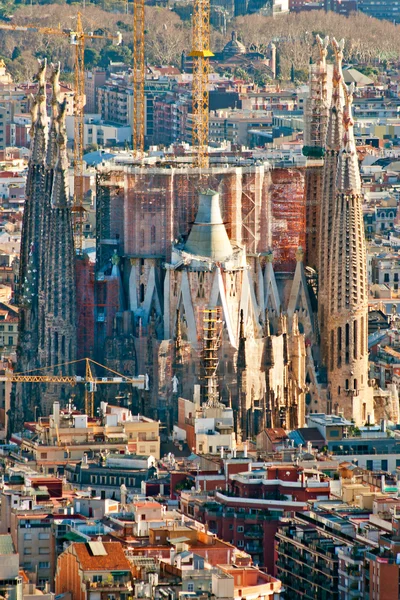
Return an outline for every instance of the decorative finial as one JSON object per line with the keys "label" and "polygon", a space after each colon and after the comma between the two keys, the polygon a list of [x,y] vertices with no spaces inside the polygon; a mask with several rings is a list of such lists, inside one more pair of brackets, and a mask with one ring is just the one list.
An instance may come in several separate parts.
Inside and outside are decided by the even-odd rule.
{"label": "decorative finial", "polygon": [[38,61],[39,65],[39,69],[35,77],[37,79],[38,83],[37,99],[39,107],[38,116],[38,121],[43,127],[47,122],[46,99],[46,74],[47,60],[43,59],[42,61]]}
{"label": "decorative finial", "polygon": [[293,315],[292,322],[292,333],[294,336],[298,336],[299,335],[298,318],[298,313],[296,310]]}
{"label": "decorative finial", "polygon": [[269,249],[266,254],[266,261],[270,263],[272,263],[274,259],[273,251],[270,249]]}
{"label": "decorative finial", "polygon": [[285,314],[281,311],[279,318],[279,326],[278,324],[279,335],[286,334],[287,332],[287,318]]}
{"label": "decorative finial", "polygon": [[323,40],[317,33],[316,38],[316,39],[319,51],[319,61],[321,65],[325,65],[328,51],[327,49],[329,44],[329,36],[326,36]]}
{"label": "decorative finial", "polygon": [[355,89],[354,83],[351,83],[348,87],[343,81],[343,87],[345,99],[345,109],[343,117],[343,122],[345,131],[349,131],[350,127],[354,126],[354,122],[352,116],[352,111],[353,97]]}
{"label": "decorative finial", "polygon": [[304,258],[304,251],[302,247],[300,246],[299,246],[296,252],[296,261],[299,262],[303,262]]}
{"label": "decorative finial", "polygon": [[335,56],[335,61],[333,75],[333,87],[338,88],[342,79],[342,73],[343,51],[345,42],[343,38],[339,43],[334,37],[332,40],[332,44]]}
{"label": "decorative finial", "polygon": [[59,80],[60,74],[60,61],[56,65],[52,64],[52,72],[50,78],[50,82],[52,86],[52,98],[51,102],[53,107],[57,106],[59,102],[60,88]]}
{"label": "decorative finial", "polygon": [[239,337],[240,339],[244,339],[245,338],[244,333],[244,312],[242,308],[240,311],[240,320]]}
{"label": "decorative finial", "polygon": [[38,104],[35,97],[31,93],[28,98],[29,100],[29,110],[31,115],[31,119],[30,136],[32,138],[34,134],[34,127],[37,119],[38,111]]}

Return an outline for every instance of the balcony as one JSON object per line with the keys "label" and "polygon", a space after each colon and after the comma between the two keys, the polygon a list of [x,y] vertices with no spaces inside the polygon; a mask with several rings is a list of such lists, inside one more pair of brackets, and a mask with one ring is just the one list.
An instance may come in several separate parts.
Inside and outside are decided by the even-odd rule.
{"label": "balcony", "polygon": [[245,546],[245,551],[252,554],[253,553],[262,553],[263,551],[263,547],[261,546],[263,545],[250,543]]}
{"label": "balcony", "polygon": [[245,538],[256,539],[261,539],[264,537],[264,533],[263,530],[259,529],[261,530],[249,530],[244,532],[244,536]]}

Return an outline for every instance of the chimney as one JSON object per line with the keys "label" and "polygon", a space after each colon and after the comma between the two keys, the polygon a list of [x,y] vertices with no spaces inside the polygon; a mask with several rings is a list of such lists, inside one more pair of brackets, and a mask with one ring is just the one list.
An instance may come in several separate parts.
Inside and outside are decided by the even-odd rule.
{"label": "chimney", "polygon": [[243,445],[243,454],[244,458],[247,458],[248,456],[248,451],[247,442],[244,442]]}

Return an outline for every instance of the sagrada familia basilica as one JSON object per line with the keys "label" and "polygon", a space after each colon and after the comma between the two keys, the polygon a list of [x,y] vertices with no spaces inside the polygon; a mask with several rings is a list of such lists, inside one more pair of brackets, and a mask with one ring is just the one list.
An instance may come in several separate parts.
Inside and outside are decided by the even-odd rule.
{"label": "sagrada familia basilica", "polygon": [[[91,326],[94,333],[93,357],[124,374],[146,373],[149,383],[140,406],[150,416],[164,420],[170,428],[175,420],[179,397],[192,398],[195,386],[200,384],[203,403],[221,403],[234,409],[236,437],[245,441],[266,426],[290,429],[303,426],[307,412],[337,413],[360,425],[381,416],[374,405],[374,391],[369,380],[368,355],[368,297],[361,185],[352,117],[353,90],[344,84],[342,70],[343,44],[333,39],[334,65],[327,65],[328,40],[318,40],[320,58],[311,68],[310,96],[306,108],[305,152],[308,156],[307,168],[274,167],[258,158],[234,165],[210,161],[210,168],[200,172],[184,163],[164,165],[146,163],[120,167],[103,165],[97,173],[97,249],[93,277],[86,278],[85,291],[92,284],[94,304]],[[48,133],[41,83],[34,107],[33,130],[21,259],[19,370],[71,361],[81,350],[76,340],[82,290],[75,283],[70,207],[66,183],[66,159],[63,108],[57,102],[57,72],[53,74],[53,113]],[[398,422],[398,400],[394,397],[385,415]],[[45,393],[41,400],[43,413],[49,412]]]}

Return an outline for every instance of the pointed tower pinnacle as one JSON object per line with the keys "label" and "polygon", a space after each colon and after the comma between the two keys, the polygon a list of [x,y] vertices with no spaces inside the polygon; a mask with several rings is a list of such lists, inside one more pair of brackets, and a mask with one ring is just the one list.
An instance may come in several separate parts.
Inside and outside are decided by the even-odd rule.
{"label": "pointed tower pinnacle", "polygon": [[37,109],[36,118],[33,128],[33,136],[31,150],[31,159],[34,164],[40,164],[44,163],[46,156],[48,119],[47,120],[46,103],[46,59],[40,62],[39,63],[39,70],[37,74],[38,86],[38,90],[36,96]]}
{"label": "pointed tower pinnacle", "polygon": [[343,137],[338,159],[336,183],[336,202],[332,230],[330,258],[331,264],[329,282],[329,346],[328,379],[331,403],[333,412],[343,411],[345,418],[352,419],[359,425],[366,422],[368,414],[373,415],[373,400],[372,391],[368,384],[368,345],[367,341],[368,311],[366,262],[366,253],[363,222],[361,183],[353,127],[354,123],[352,116],[353,88],[349,89],[343,85],[345,104],[343,116]]}
{"label": "pointed tower pinnacle", "polygon": [[46,274],[47,270],[46,261],[47,254],[46,250],[48,243],[49,234],[51,195],[53,186],[54,170],[58,154],[58,134],[59,98],[60,88],[59,84],[60,64],[56,66],[52,65],[52,72],[50,77],[50,81],[52,86],[51,110],[51,119],[48,137],[47,152],[45,168],[45,189],[43,201],[43,209],[40,216],[40,236],[44,250],[40,252],[38,257],[39,263],[39,335],[39,351],[41,363],[45,365],[45,329],[44,325],[45,321],[45,298],[47,282],[46,281]]}
{"label": "pointed tower pinnacle", "polygon": [[344,99],[342,65],[343,57],[344,39],[339,44],[334,37],[332,43],[335,55],[332,84],[333,88],[327,128],[326,147],[323,175],[323,188],[320,214],[319,235],[318,292],[318,313],[322,359],[323,364],[327,366],[328,356],[327,326],[329,315],[329,304],[327,299],[330,279],[331,245],[332,228],[336,198],[336,185],[338,154],[342,144],[343,130],[343,119]]}
{"label": "pointed tower pinnacle", "polygon": [[[68,177],[67,139],[65,126],[66,100],[62,104],[58,104],[57,127],[57,158],[54,169],[53,183],[50,202],[50,212],[48,242],[46,259],[45,334],[45,364],[50,365],[69,363],[75,359],[76,351],[76,297],[75,274],[75,256],[71,212],[71,203],[69,198]],[[54,400],[54,394],[60,394],[60,390],[52,391],[46,391],[43,397],[44,413],[48,412]],[[62,368],[66,374],[72,374],[73,368],[69,365]]]}
{"label": "pointed tower pinnacle", "polygon": [[68,168],[69,166],[67,154],[67,138],[65,126],[66,104],[66,98],[60,106],[59,104],[59,112],[57,120],[58,130],[58,140],[57,138],[58,154],[56,164],[55,164],[53,185],[51,197],[51,208],[64,208],[70,206],[68,178]]}
{"label": "pointed tower pinnacle", "polygon": [[49,132],[49,140],[48,144],[46,166],[48,170],[54,169],[57,158],[57,148],[58,126],[59,105],[60,95],[60,86],[59,82],[60,70],[60,62],[56,65],[52,65],[52,72],[50,80],[52,86],[51,111],[51,122]]}
{"label": "pointed tower pinnacle", "polygon": [[[27,178],[21,238],[19,286],[16,290],[16,300],[20,307],[17,352],[17,370],[26,371],[38,368],[39,364],[39,333],[41,326],[39,311],[39,273],[40,257],[44,252],[44,244],[41,232],[41,224],[44,210],[45,184],[45,168],[47,141],[46,82],[46,61],[39,62],[39,70],[36,77],[38,84],[38,91],[31,106],[32,124],[31,128],[30,155]],[[17,387],[13,399],[11,426],[14,430],[18,430],[19,425],[18,421],[24,418],[32,418],[34,413],[34,407],[40,405],[40,396],[38,387],[30,384],[23,384]]]}

